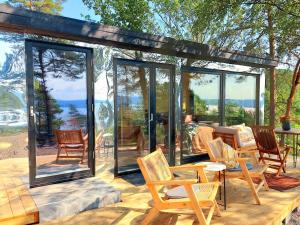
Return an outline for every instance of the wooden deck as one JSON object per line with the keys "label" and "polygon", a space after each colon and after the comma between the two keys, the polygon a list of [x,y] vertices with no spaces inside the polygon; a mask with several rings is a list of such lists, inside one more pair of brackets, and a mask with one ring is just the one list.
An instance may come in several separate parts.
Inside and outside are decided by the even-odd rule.
{"label": "wooden deck", "polygon": [[[218,217],[214,216],[211,225],[238,225],[242,224],[249,225],[278,225],[291,213],[294,208],[300,206],[300,187],[295,188],[284,192],[280,192],[272,189],[269,191],[260,190],[259,195],[262,201],[262,205],[256,205],[249,190],[242,180],[236,179],[227,182],[227,208],[226,212],[221,206],[222,213],[222,217]],[[116,204],[111,206],[84,212],[72,217],[67,217],[46,223],[45,225],[60,225],[85,224],[89,225],[96,224],[107,225],[111,224],[126,225],[138,225],[144,217],[150,207],[151,201],[151,197],[144,185],[134,185],[123,179],[115,179],[112,184],[117,188],[122,191],[122,202]],[[177,211],[179,212],[169,212],[161,213],[152,224],[175,225],[194,225],[198,224],[195,220],[195,216],[189,212]],[[300,178],[300,169],[289,169],[288,175]]]}
{"label": "wooden deck", "polygon": [[4,225],[23,224],[31,224],[39,222],[39,212],[34,201],[31,196],[28,189],[19,178],[11,177],[0,177],[0,225]]}

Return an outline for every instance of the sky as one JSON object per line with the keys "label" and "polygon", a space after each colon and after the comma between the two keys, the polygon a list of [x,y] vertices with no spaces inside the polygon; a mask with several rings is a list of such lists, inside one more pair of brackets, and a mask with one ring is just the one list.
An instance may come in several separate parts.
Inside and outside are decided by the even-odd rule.
{"label": "sky", "polygon": [[[83,21],[83,16],[82,18],[81,14],[86,15],[90,15],[93,20],[98,20],[99,17],[94,14],[92,10],[90,10],[83,4],[82,0],[67,0],[63,5],[63,6],[62,16],[68,17],[76,19],[82,19]],[[4,3],[7,1],[5,0],[0,0],[0,3]]]}
{"label": "sky", "polygon": [[78,19],[83,19],[81,15],[81,14],[86,15],[90,15],[93,20],[99,20],[99,17],[94,14],[93,10],[89,10],[83,3],[82,0],[68,0],[63,4],[63,8],[62,15],[68,17]]}

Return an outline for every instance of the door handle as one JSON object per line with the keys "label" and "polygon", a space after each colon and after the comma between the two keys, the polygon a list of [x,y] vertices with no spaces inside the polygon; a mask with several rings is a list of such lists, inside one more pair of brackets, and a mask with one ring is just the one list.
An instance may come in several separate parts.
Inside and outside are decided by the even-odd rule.
{"label": "door handle", "polygon": [[150,116],[150,118],[149,122],[153,122],[153,113],[151,113]]}
{"label": "door handle", "polygon": [[34,111],[33,106],[30,106],[30,116],[33,117],[34,117]]}

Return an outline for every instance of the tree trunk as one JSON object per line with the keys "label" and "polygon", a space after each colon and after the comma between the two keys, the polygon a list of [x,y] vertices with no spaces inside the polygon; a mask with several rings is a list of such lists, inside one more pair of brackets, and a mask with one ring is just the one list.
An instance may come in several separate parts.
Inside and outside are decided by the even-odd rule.
{"label": "tree trunk", "polygon": [[298,86],[300,81],[300,60],[299,58],[297,63],[293,74],[292,83],[290,94],[287,101],[287,105],[285,115],[286,118],[290,118],[291,114],[291,110],[293,102],[296,92]]}
{"label": "tree trunk", "polygon": [[[269,124],[272,126],[275,126],[276,108],[276,76],[275,69],[273,66],[270,70],[270,78],[269,76],[270,82],[270,112],[269,116],[270,116],[269,120]],[[268,27],[269,43],[269,52],[272,60],[273,59],[274,61],[275,57],[275,39],[273,27],[273,19],[271,10],[271,6],[269,6],[267,10]]]}
{"label": "tree trunk", "polygon": [[[139,79],[139,81],[141,89],[143,100],[144,110],[145,112],[148,111],[148,86],[146,78],[146,72],[144,67],[139,67],[138,73]],[[142,53],[136,51],[135,54],[135,56],[137,60],[141,60],[143,57]]]}
{"label": "tree trunk", "polygon": [[38,53],[39,62],[41,71],[41,76],[42,82],[41,80],[42,93],[44,94],[44,98],[45,102],[44,101],[45,106],[46,122],[48,137],[52,135],[52,116],[50,110],[50,104],[49,99],[48,92],[46,84],[46,79],[45,69],[43,61],[43,50],[39,50]]}
{"label": "tree trunk", "polygon": [[[189,88],[191,76],[189,71],[188,73],[184,73],[182,77],[182,82],[183,100],[183,107],[186,111],[186,114],[192,114],[190,104],[190,93]],[[192,63],[196,60],[191,59],[187,59],[186,66],[188,67],[192,65]]]}

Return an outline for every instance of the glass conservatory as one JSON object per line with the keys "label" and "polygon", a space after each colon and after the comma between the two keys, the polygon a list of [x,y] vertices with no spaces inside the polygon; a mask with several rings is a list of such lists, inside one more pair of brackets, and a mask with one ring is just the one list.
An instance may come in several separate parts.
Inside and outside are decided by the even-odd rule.
{"label": "glass conservatory", "polygon": [[[111,27],[68,18],[14,9],[0,5],[0,13],[5,13],[6,17],[0,17],[0,41],[2,49],[0,55],[0,160],[29,157],[29,178],[31,187],[91,176],[107,170],[116,176],[137,170],[137,157],[146,155],[158,148],[162,149],[171,165],[180,164],[201,159],[206,155],[193,150],[189,130],[194,125],[225,126],[244,123],[250,125],[262,123],[264,107],[264,69],[276,66],[277,62],[271,60],[267,57],[253,56],[240,52],[214,48],[206,45],[146,34],[130,32]],[[42,24],[47,20],[54,21],[46,27]]]}

